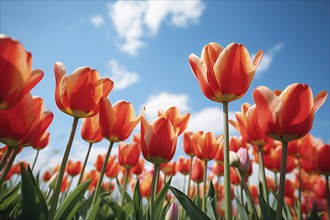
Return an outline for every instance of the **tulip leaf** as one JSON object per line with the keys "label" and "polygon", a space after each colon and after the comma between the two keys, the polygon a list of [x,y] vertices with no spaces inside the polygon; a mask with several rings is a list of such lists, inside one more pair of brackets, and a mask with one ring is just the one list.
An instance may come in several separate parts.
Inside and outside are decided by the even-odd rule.
{"label": "tulip leaf", "polygon": [[7,192],[3,194],[0,198],[0,210],[4,210],[5,209],[11,204],[13,200],[15,200],[16,197],[18,193],[21,186],[20,182],[19,184],[18,184]]}
{"label": "tulip leaf", "polygon": [[248,216],[248,215],[245,208],[244,207],[236,196],[237,195],[234,195],[237,206],[237,210],[239,217],[239,219],[251,219]]}
{"label": "tulip leaf", "polygon": [[276,217],[276,212],[268,205],[267,204],[264,199],[260,194],[258,194],[259,204],[260,202],[260,207],[263,219],[275,219]]}
{"label": "tulip leaf", "polygon": [[71,219],[75,214],[83,202],[83,197],[87,189],[91,182],[91,179],[87,181],[82,183],[75,188],[65,199],[59,207],[56,213],[55,218],[56,219],[62,219],[64,218]]}
{"label": "tulip leaf", "polygon": [[179,190],[167,184],[164,185],[169,188],[178,200],[184,209],[191,219],[205,219],[209,220],[210,218],[193,202],[189,197]]}
{"label": "tulip leaf", "polygon": [[160,219],[165,219],[166,215],[171,203],[170,204],[170,200],[169,199],[161,211],[159,218]]}
{"label": "tulip leaf", "polygon": [[107,196],[103,198],[103,202],[104,202],[109,205],[109,206],[112,210],[114,214],[117,219],[126,219],[126,214],[122,207],[114,200],[111,197]]}
{"label": "tulip leaf", "polygon": [[308,216],[307,220],[320,220],[321,218],[318,214],[317,212],[316,203],[314,203],[313,206],[311,214]]}
{"label": "tulip leaf", "polygon": [[[207,199],[209,202],[211,206],[210,207],[212,208],[213,214],[214,216],[216,212],[216,208],[215,193],[214,186],[212,182],[213,181],[210,181],[207,195]],[[210,210],[208,209],[207,209],[208,211]],[[208,215],[209,217],[211,216],[209,215]]]}
{"label": "tulip leaf", "polygon": [[86,219],[98,219],[98,217],[101,201],[102,203],[103,198],[109,195],[110,195],[110,193],[104,192],[105,193],[101,193],[98,198],[95,204],[92,206],[87,214]]}
{"label": "tulip leaf", "polygon": [[35,179],[29,166],[28,167],[26,171],[24,167],[21,163],[22,186],[22,218],[25,219],[46,219],[48,216],[48,210],[47,205],[45,199],[38,186]]}
{"label": "tulip leaf", "polygon": [[[164,201],[166,198],[168,190],[168,189],[169,188],[163,187],[158,194],[155,199],[154,208],[155,206],[155,218],[159,219],[161,211],[162,211],[163,207]],[[167,184],[169,185],[171,184],[172,176],[168,179]]]}
{"label": "tulip leaf", "polygon": [[[125,191],[124,194],[124,204],[131,203],[132,203],[132,200],[128,193]],[[118,179],[116,176],[116,180],[118,187],[118,189],[122,197],[123,188],[120,184]]]}
{"label": "tulip leaf", "polygon": [[293,219],[292,214],[291,216],[291,212],[287,204],[284,202],[283,205],[282,215],[284,216],[285,213],[286,218],[284,219]]}
{"label": "tulip leaf", "polygon": [[136,220],[142,219],[141,218],[142,214],[141,216],[142,209],[141,204],[142,198],[140,190],[139,181],[139,179],[138,179],[135,185],[133,196],[134,212],[134,216]]}
{"label": "tulip leaf", "polygon": [[206,213],[209,218],[213,220],[216,220],[215,214],[214,210],[212,202],[213,203],[215,203],[214,197],[213,199],[209,199],[209,197],[206,201]]}

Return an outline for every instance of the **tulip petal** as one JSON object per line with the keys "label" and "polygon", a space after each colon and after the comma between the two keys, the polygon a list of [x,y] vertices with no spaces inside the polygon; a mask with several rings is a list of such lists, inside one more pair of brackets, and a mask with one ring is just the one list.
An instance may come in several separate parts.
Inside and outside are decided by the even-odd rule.
{"label": "tulip petal", "polygon": [[261,50],[259,50],[256,55],[253,61],[253,65],[255,66],[256,69],[258,67],[263,57],[263,51]]}
{"label": "tulip petal", "polygon": [[25,86],[24,84],[24,88],[22,92],[22,95],[24,95],[30,91],[43,77],[44,76],[44,72],[41,70],[39,69],[35,69],[37,70],[32,71],[31,76],[27,80]]}
{"label": "tulip petal", "polygon": [[327,98],[327,92],[325,91],[321,91],[314,99],[314,106],[313,111],[315,112],[323,105]]}
{"label": "tulip petal", "polygon": [[115,112],[112,107],[110,102],[107,98],[103,97],[102,97],[99,102],[99,115],[100,129],[103,137],[109,140],[110,138],[111,132],[113,128],[114,124],[117,120],[117,117]]}

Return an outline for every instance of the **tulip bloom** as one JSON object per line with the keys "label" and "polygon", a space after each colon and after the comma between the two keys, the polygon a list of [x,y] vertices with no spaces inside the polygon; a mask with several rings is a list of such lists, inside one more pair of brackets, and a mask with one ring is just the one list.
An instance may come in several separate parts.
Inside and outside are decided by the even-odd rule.
{"label": "tulip bloom", "polygon": [[330,145],[328,144],[324,144],[318,149],[317,153],[316,164],[316,168],[321,174],[329,176],[330,174],[330,166],[329,162],[330,154]]}
{"label": "tulip bloom", "polygon": [[305,84],[300,84],[296,83],[288,86],[283,92],[277,91],[273,91],[264,86],[260,86],[255,89],[253,93],[254,100],[256,104],[259,117],[258,118],[258,122],[260,127],[266,135],[276,140],[287,142],[304,137],[310,130],[312,126],[315,112],[320,108],[327,98],[327,92],[325,91],[320,92],[314,99],[311,88]]}
{"label": "tulip bloom", "polygon": [[194,152],[196,156],[200,159],[204,161],[208,161],[214,159],[214,157],[219,147],[220,143],[222,139],[222,135],[217,138],[215,138],[214,134],[211,132],[207,132],[202,134],[201,134],[199,138],[198,137],[197,147],[194,148]]}
{"label": "tulip bloom", "polygon": [[[101,172],[102,167],[105,161],[105,159],[106,155],[102,155],[98,154],[97,158],[94,164],[94,166],[98,172]],[[105,172],[107,172],[113,164],[116,157],[115,154],[114,156],[110,156],[110,157],[107,163],[105,170]]]}
{"label": "tulip bloom", "polygon": [[240,148],[237,152],[238,157],[240,158],[240,162],[238,166],[239,171],[243,173],[247,173],[250,169],[250,158],[248,152],[245,148]]}
{"label": "tulip bloom", "polygon": [[81,182],[89,181],[87,180],[91,179],[91,182],[89,186],[88,185],[88,190],[91,192],[93,192],[96,186],[100,175],[99,172],[93,169],[91,170],[85,175],[84,174],[83,181]]}
{"label": "tulip bloom", "polygon": [[173,158],[176,148],[177,140],[177,133],[174,128],[170,120],[164,117],[158,117],[153,120],[150,125],[142,115],[141,124],[141,145],[142,153],[145,159],[152,163],[156,164],[160,164],[165,163],[169,161]]}
{"label": "tulip bloom", "polygon": [[202,91],[206,97],[213,101],[221,103],[226,102],[230,102],[240,98],[246,93],[255,74],[257,68],[263,56],[263,52],[260,49],[252,62],[248,51],[242,44],[232,43],[225,48],[213,42],[204,46],[200,58],[194,54],[189,55],[189,62],[192,70],[200,85]]}
{"label": "tulip bloom", "polygon": [[55,100],[58,107],[61,111],[65,113],[74,117],[81,118],[89,117],[94,115],[98,113],[99,104],[98,104],[101,97],[107,97],[113,88],[115,84],[108,78],[101,78],[97,70],[92,69],[88,67],[81,67],[75,70],[72,74],[67,76],[65,68],[63,64],[64,63],[56,62],[54,68],[55,77],[56,81],[55,96]]}
{"label": "tulip bloom", "polygon": [[178,160],[177,166],[177,170],[182,174],[184,175],[188,175],[189,174],[190,166],[190,160],[192,159],[188,158],[179,157]]}
{"label": "tulip bloom", "polygon": [[166,220],[177,220],[178,218],[179,213],[177,204],[174,201],[169,208],[166,214],[165,219]]}
{"label": "tulip bloom", "polygon": [[37,142],[33,143],[32,148],[37,149],[35,150],[40,150],[45,148],[48,144],[50,139],[50,134],[49,132],[45,132],[42,136]]}
{"label": "tulip bloom", "polygon": [[130,172],[136,175],[137,175],[141,174],[144,168],[144,164],[145,160],[141,158],[135,166],[130,169]]}
{"label": "tulip bloom", "polygon": [[99,127],[99,115],[97,114],[91,117],[85,118],[82,120],[81,135],[84,140],[89,143],[95,143],[100,142],[103,138],[101,131]]}
{"label": "tulip bloom", "polygon": [[184,131],[183,138],[183,148],[186,154],[192,157],[193,155],[194,157],[194,150],[192,138],[193,136],[193,132],[186,131],[185,133]]}
{"label": "tulip bloom", "polygon": [[177,170],[176,167],[176,161],[171,161],[163,164],[162,163],[160,167],[161,171],[166,175],[164,176],[171,176],[175,175]]}
{"label": "tulip bloom", "polygon": [[[118,164],[120,163],[114,162],[112,164],[106,172],[105,175],[110,178],[116,178],[121,170],[121,166]],[[111,158],[110,156],[110,160],[112,160]]]}
{"label": "tulip bloom", "polygon": [[179,130],[178,135],[182,134],[187,127],[188,127],[188,123],[190,116],[190,114],[188,113],[182,114],[180,117],[180,112],[178,108],[176,107],[172,107],[164,111],[159,111],[158,113],[158,117],[163,116],[169,119],[171,122],[174,128],[178,129]]}
{"label": "tulip bloom", "polygon": [[21,43],[11,38],[1,34],[0,37],[0,51],[1,55],[0,60],[0,69],[1,67],[0,76],[1,80],[0,95],[0,110],[5,110],[11,108],[27,94],[42,78],[44,74],[42,70],[37,69],[37,70],[32,71],[32,57],[31,53],[26,51]]}
{"label": "tulip bloom", "polygon": [[138,163],[140,154],[139,147],[137,143],[136,142],[126,143],[121,142],[118,146],[118,161],[120,165],[126,168],[130,168],[135,166]]}
{"label": "tulip bloom", "polygon": [[129,136],[134,128],[140,121],[140,116],[135,117],[134,108],[132,104],[128,102],[124,101],[119,101],[112,106],[110,102],[107,98],[103,97],[100,101],[99,112],[100,127],[103,137],[111,142],[120,142],[126,140]]}
{"label": "tulip bloom", "polygon": [[[282,159],[282,149],[281,145],[278,145],[278,146],[272,149],[269,153],[265,155],[264,160],[264,164],[266,168],[274,172],[279,173],[280,171],[281,163]],[[287,156],[286,167],[286,173],[290,173],[295,167],[296,169],[296,162],[294,158],[290,156]]]}
{"label": "tulip bloom", "polygon": [[204,161],[201,160],[197,158],[194,158],[193,163],[191,174],[191,178],[194,182],[199,183],[203,182],[204,169],[205,165]]}
{"label": "tulip bloom", "polygon": [[66,167],[66,170],[69,175],[73,177],[79,174],[82,168],[82,166],[81,161],[78,161],[74,162],[71,160],[69,160]]}

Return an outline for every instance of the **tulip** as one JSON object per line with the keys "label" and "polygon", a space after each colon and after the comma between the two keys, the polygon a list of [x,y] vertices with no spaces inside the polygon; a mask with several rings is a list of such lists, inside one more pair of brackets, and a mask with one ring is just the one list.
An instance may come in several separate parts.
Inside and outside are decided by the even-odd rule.
{"label": "tulip", "polygon": [[121,170],[121,166],[118,164],[120,163],[114,162],[113,163],[110,167],[105,174],[107,177],[112,178],[116,178]]}
{"label": "tulip", "polygon": [[138,163],[140,154],[139,148],[137,143],[136,142],[126,143],[121,142],[118,146],[118,160],[120,165],[126,168],[130,168],[135,166]]}
{"label": "tulip", "polygon": [[6,83],[1,83],[0,92],[0,110],[4,110],[12,108],[15,105],[42,79],[44,74],[42,70],[39,69],[32,71],[32,57],[31,53],[26,51],[21,43],[11,38],[1,34],[0,37],[0,54],[1,52],[0,65],[1,69],[0,74],[1,81]]}
{"label": "tulip", "polygon": [[193,136],[193,132],[186,131],[185,133],[184,131],[183,140],[183,148],[186,154],[192,157],[194,156],[194,150],[192,138]]}
{"label": "tulip", "polygon": [[238,154],[233,151],[229,151],[229,163],[231,167],[238,167],[240,163],[240,156],[239,158]]}
{"label": "tulip", "polygon": [[214,159],[214,157],[219,147],[220,143],[222,139],[222,135],[217,138],[215,138],[214,134],[211,132],[207,132],[205,133],[196,133],[199,137],[195,139],[198,141],[196,146],[194,149],[194,154],[200,159],[204,161],[208,161]]}
{"label": "tulip", "polygon": [[329,144],[325,144],[318,148],[317,152],[316,161],[316,168],[318,172],[326,176],[330,176],[330,166],[329,162],[330,154],[330,146]]}
{"label": "tulip", "polygon": [[178,108],[176,107],[172,107],[164,111],[159,111],[158,113],[158,117],[163,116],[167,118],[171,121],[172,125],[179,130],[178,135],[182,134],[187,127],[188,127],[188,122],[190,117],[190,113],[186,113],[180,116],[180,112]]}
{"label": "tulip", "polygon": [[91,182],[89,186],[88,185],[88,189],[90,192],[94,191],[95,188],[98,182],[99,176],[100,176],[99,172],[93,169],[91,170],[84,175],[82,182],[89,181],[87,180],[91,179]]}
{"label": "tulip", "polygon": [[203,161],[197,158],[194,158],[193,163],[191,177],[192,180],[197,183],[201,183],[203,180],[203,176],[205,163],[203,163]]}
{"label": "tulip", "polygon": [[144,166],[144,164],[145,160],[143,159],[139,159],[138,163],[133,167],[130,169],[131,173],[136,174],[134,175],[138,175],[142,173]]}
{"label": "tulip", "polygon": [[74,162],[71,160],[69,160],[67,164],[66,170],[69,175],[73,177],[79,174],[81,170],[82,166],[81,161],[78,161]]}
{"label": "tulip", "polygon": [[31,147],[37,150],[37,151],[31,170],[32,168],[32,172],[35,166],[39,153],[39,151],[47,146],[49,142],[50,137],[50,133],[49,132],[45,132],[42,136],[38,142],[34,143],[35,144]]}
{"label": "tulip", "polygon": [[180,156],[178,159],[177,168],[178,171],[185,176],[186,175],[188,175],[190,170],[190,158],[184,158]]}
{"label": "tulip", "polygon": [[178,218],[179,213],[177,204],[173,202],[169,208],[166,214],[165,219],[168,220],[177,220]]}
{"label": "tulip", "polygon": [[101,172],[103,164],[106,163],[106,165],[105,172],[106,172],[110,169],[114,162],[116,157],[116,155],[110,156],[107,162],[105,162],[105,159],[106,155],[104,155],[98,154],[98,155],[94,164],[95,169],[99,172]]}
{"label": "tulip", "polygon": [[[169,161],[169,162],[162,164],[161,163],[160,170],[164,173],[165,177],[168,176],[172,176],[176,174],[177,170],[176,165],[177,165],[176,161]],[[163,179],[166,181],[166,178]]]}
{"label": "tulip", "polygon": [[248,153],[246,149],[244,148],[240,148],[237,153],[237,155],[238,155],[240,159],[240,164],[239,162],[238,169],[243,173],[247,173],[250,169],[250,158]]}
{"label": "tulip", "polygon": [[43,181],[48,182],[51,178],[53,175],[51,171],[47,170],[46,170],[43,175],[42,178]]}

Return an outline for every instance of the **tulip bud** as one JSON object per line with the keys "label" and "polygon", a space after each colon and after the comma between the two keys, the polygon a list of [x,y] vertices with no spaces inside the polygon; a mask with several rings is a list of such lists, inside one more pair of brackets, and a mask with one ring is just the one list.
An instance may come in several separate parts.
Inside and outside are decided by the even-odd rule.
{"label": "tulip bud", "polygon": [[53,174],[53,175],[49,181],[49,188],[51,189],[55,189],[58,178],[58,173],[57,173]]}
{"label": "tulip bud", "polygon": [[237,152],[238,157],[240,158],[240,162],[238,166],[238,169],[243,173],[247,173],[249,171],[250,167],[250,160],[249,155],[247,151],[248,150],[244,148],[240,148]]}
{"label": "tulip bud", "polygon": [[178,218],[178,209],[177,204],[173,202],[167,212],[165,218],[167,220],[177,220]]}
{"label": "tulip bud", "polygon": [[234,167],[238,167],[240,163],[240,159],[238,155],[233,151],[229,151],[229,160],[230,166]]}

